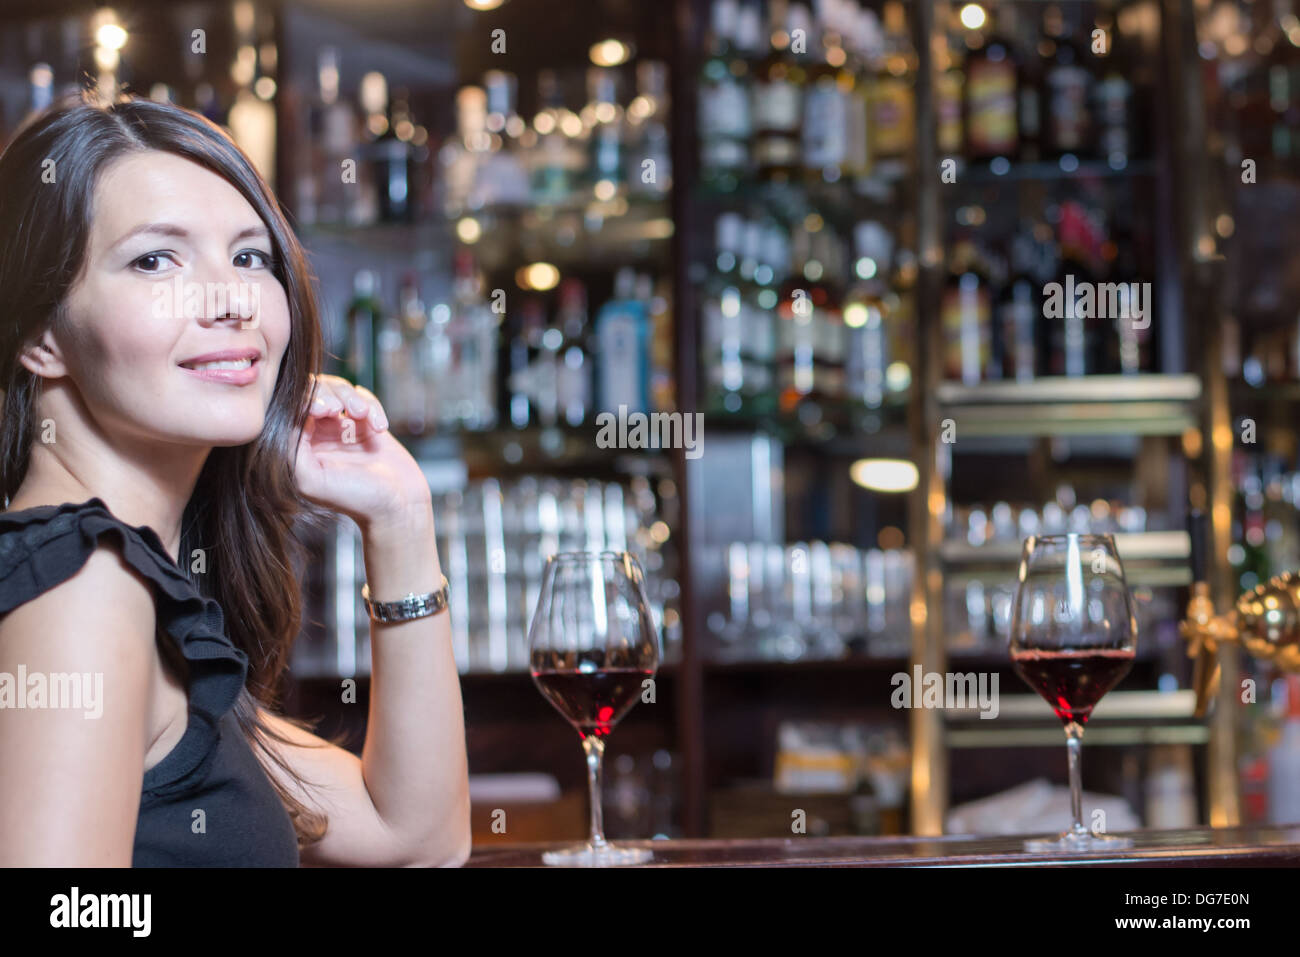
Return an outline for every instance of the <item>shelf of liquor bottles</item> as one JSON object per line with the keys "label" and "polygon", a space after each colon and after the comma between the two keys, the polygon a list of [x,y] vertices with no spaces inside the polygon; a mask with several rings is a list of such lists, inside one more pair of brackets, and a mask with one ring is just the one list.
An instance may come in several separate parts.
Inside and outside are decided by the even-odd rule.
{"label": "shelf of liquor bottles", "polygon": [[691,280],[700,290],[700,356],[705,408],[717,421],[756,422],[789,443],[827,441],[843,436],[873,434],[902,423],[912,373],[905,333],[917,269],[910,236],[911,143],[916,121],[911,95],[917,66],[902,4],[873,7],[719,1],[695,6],[709,27],[700,62],[695,137],[699,175],[689,188],[697,216],[688,267]]}

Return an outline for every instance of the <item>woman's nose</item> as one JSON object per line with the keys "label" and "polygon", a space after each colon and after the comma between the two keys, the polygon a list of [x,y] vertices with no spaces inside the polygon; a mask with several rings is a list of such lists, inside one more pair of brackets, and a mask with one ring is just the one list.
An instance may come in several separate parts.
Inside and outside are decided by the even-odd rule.
{"label": "woman's nose", "polygon": [[224,270],[215,270],[202,281],[203,288],[202,307],[196,317],[208,323],[227,321],[237,321],[242,329],[257,328],[260,300],[260,286],[241,277],[237,271],[231,268]]}

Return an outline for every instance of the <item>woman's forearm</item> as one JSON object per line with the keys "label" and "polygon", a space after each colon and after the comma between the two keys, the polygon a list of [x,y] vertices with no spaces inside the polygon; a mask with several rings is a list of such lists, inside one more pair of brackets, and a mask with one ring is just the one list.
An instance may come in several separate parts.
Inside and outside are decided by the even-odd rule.
{"label": "woman's forearm", "polygon": [[[449,612],[398,623],[371,623],[372,670],[368,728],[362,756],[364,778],[373,803],[384,822],[428,863],[450,863],[468,851],[470,836],[466,746],[459,678],[451,643]],[[431,503],[421,502],[393,515],[379,517],[361,527],[367,580],[373,601],[390,601],[439,589],[442,582]],[[452,596],[452,601],[464,601],[466,596]]]}

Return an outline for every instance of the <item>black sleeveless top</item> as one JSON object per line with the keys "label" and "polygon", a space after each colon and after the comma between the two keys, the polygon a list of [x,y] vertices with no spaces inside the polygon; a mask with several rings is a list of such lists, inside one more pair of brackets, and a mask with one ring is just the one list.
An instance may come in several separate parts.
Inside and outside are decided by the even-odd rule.
{"label": "black sleeveless top", "polygon": [[248,658],[227,636],[219,603],[203,595],[171,558],[153,528],[129,526],[111,514],[100,498],[86,501],[0,513],[0,616],[72,577],[85,565],[103,535],[116,539],[125,560],[151,583],[156,600],[158,631],[167,635],[188,664],[188,725],[177,746],[143,776],[132,863],[136,867],[201,866],[249,866],[298,867],[299,857],[295,833],[287,812],[239,726],[232,707],[247,678]]}

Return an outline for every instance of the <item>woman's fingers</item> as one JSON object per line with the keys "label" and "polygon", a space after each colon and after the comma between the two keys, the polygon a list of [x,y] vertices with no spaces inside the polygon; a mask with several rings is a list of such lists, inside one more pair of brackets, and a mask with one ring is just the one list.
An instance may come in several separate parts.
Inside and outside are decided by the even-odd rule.
{"label": "woman's fingers", "polygon": [[310,415],[317,416],[336,415],[343,411],[343,404],[328,386],[322,383],[317,385],[310,409]]}
{"label": "woman's fingers", "polygon": [[353,385],[340,377],[329,375],[316,376],[316,394],[311,407],[311,414],[322,416],[344,413],[354,419],[366,419],[376,431],[382,431],[388,427],[388,421],[380,403],[372,393],[363,387]]}
{"label": "woman's fingers", "polygon": [[388,420],[380,402],[371,391],[360,385],[353,385],[352,389],[370,408],[371,421],[378,430],[382,431],[388,427]]}

